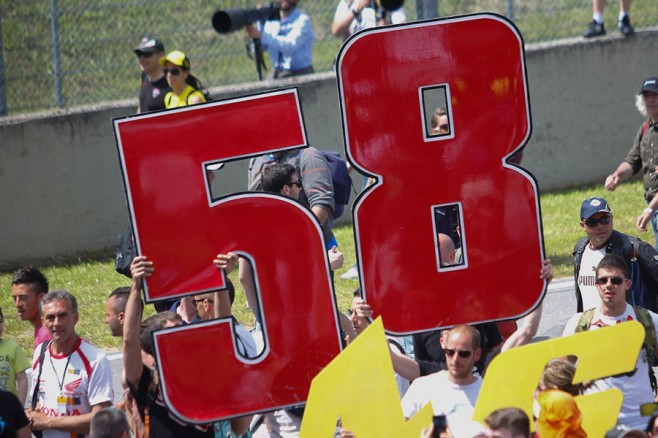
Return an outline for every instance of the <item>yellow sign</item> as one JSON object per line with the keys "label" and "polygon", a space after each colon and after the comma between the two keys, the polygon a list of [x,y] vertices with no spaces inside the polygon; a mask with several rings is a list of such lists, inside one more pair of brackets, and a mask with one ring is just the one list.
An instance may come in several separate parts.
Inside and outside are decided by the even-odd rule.
{"label": "yellow sign", "polygon": [[[532,418],[533,395],[537,387],[545,366],[551,359],[572,355],[578,356],[578,363],[573,383],[579,383],[633,371],[646,333],[643,327],[639,322],[628,322],[611,327],[580,333],[576,335],[544,341],[512,349],[496,357],[488,367],[475,410],[474,420],[481,422],[490,413],[498,408],[515,407],[522,409]],[[602,438],[609,429],[615,426],[624,395],[617,389],[611,389],[600,393],[579,396],[575,398],[583,418],[582,426],[589,436]]]}
{"label": "yellow sign", "polygon": [[388,343],[385,337],[381,318],[378,318],[320,373],[313,379],[303,419],[300,437],[333,436],[337,419],[341,418],[343,427],[351,431],[358,437],[388,436],[411,437],[419,437],[422,429],[430,425],[433,413],[431,403],[426,406],[407,422],[403,414],[391,360]]}

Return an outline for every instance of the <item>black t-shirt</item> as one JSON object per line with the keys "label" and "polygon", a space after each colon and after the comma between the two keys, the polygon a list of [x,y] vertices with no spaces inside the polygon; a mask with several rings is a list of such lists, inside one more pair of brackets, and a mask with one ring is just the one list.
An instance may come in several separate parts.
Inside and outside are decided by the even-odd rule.
{"label": "black t-shirt", "polygon": [[150,426],[149,435],[154,438],[167,438],[186,437],[195,438],[197,437],[214,438],[214,430],[212,425],[208,425],[207,430],[203,431],[199,427],[186,423],[172,415],[162,402],[156,399],[157,394],[153,394],[152,375],[151,371],[148,367],[144,366],[141,378],[137,390],[131,387],[131,391],[139,410],[140,414],[143,420],[147,407],[149,414],[149,422]]}
{"label": "black t-shirt", "polygon": [[19,400],[15,395],[7,391],[0,390],[0,437],[5,438],[14,438],[16,435],[16,431],[21,429],[29,425],[29,421],[25,413],[24,409]]}
{"label": "black t-shirt", "polygon": [[149,111],[164,109],[166,108],[164,98],[167,92],[171,90],[165,76],[152,83],[149,79],[146,74],[142,72],[142,77],[141,88],[139,96],[139,102],[141,113]]}

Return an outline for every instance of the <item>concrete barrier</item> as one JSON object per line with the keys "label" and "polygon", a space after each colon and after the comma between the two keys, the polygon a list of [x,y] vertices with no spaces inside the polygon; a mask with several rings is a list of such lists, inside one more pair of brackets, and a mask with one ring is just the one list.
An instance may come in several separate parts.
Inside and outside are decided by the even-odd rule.
{"label": "concrete barrier", "polygon": [[[128,222],[127,212],[111,119],[134,113],[136,99],[59,112],[0,119],[0,268],[9,269],[29,261],[60,260],[91,253],[106,253]],[[658,74],[658,58],[654,57],[657,29],[640,31],[632,38],[612,36],[587,41],[579,38],[527,46],[526,56],[533,128],[532,136],[525,150],[523,165],[535,175],[543,192],[601,182],[625,156],[643,119],[634,106],[634,97],[643,78]],[[343,151],[343,143],[335,75],[331,73],[320,73],[297,80],[292,79],[275,83],[255,83],[212,89],[213,98],[223,99],[296,84],[299,88],[310,145],[322,149]],[[216,187],[222,187],[222,193],[246,190],[246,162],[229,164],[218,173]],[[491,129],[496,129],[496,119],[483,108],[482,117],[491,117]],[[343,220],[352,220],[347,213]]]}

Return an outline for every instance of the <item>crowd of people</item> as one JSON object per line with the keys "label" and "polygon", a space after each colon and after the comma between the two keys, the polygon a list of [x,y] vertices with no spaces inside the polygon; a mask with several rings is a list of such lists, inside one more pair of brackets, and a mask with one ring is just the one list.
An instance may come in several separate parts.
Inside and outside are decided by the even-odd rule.
{"label": "crowd of people", "polygon": [[[124,395],[114,394],[112,370],[105,354],[75,332],[80,312],[76,297],[64,289],[51,290],[44,274],[31,265],[17,270],[12,278],[11,293],[18,318],[31,324],[35,335],[31,362],[16,342],[3,336],[4,313],[0,311],[0,436],[30,437],[32,433],[46,437],[83,436],[103,437],[298,436],[303,416],[303,408],[286,409],[204,425],[185,423],[164,402],[152,334],[155,330],[223,318],[232,318],[239,356],[254,358],[263,352],[262,324],[253,269],[248,259],[232,253],[218,254],[212,263],[226,274],[237,268],[239,281],[256,324],[251,332],[231,316],[235,289],[229,280],[225,289],[183,298],[158,309],[156,315],[143,319],[142,284],[155,270],[154,262],[143,255],[135,256],[130,267],[131,285],[115,289],[106,300],[105,321],[112,335],[122,339]],[[402,337],[387,336],[403,414],[409,418],[431,401],[435,416],[441,420],[428,427],[421,436],[490,437],[530,437],[533,423],[539,436],[586,437],[575,397],[616,387],[624,396],[616,427],[608,436],[657,436],[656,416],[643,416],[638,407],[656,400],[656,379],[653,372],[658,344],[658,256],[655,246],[613,229],[613,209],[603,197],[592,197],[582,201],[579,224],[586,236],[576,242],[573,255],[577,309],[564,328],[564,336],[636,320],[644,327],[646,335],[634,372],[607,377],[582,385],[573,383],[577,357],[556,358],[547,364],[534,395],[535,409],[532,416],[514,406],[492,412],[482,424],[471,420],[487,367],[495,355],[531,342],[537,333],[542,314],[540,303],[514,331],[503,336],[497,323],[465,325]],[[330,270],[340,269],[344,261],[332,231],[332,214],[335,208],[330,168],[321,152],[313,148],[267,154],[252,160],[249,166],[249,190],[279,194],[307,206],[321,226]],[[138,113],[203,103],[208,99],[202,85],[191,73],[191,60],[179,49],[165,54],[164,44],[155,38],[144,37],[134,51],[143,70]],[[620,181],[642,171],[647,205],[635,222],[641,231],[650,223],[658,247],[658,166],[654,144],[658,139],[658,78],[648,78],[641,84],[637,107],[648,120],[639,129],[627,157],[605,181],[606,190],[614,190]],[[271,52],[273,80],[312,72],[313,31],[309,17],[297,9],[297,0],[277,0],[281,19],[245,27],[246,34]],[[402,9],[380,13],[369,0],[339,0],[331,32],[343,40],[361,29],[407,20]],[[374,311],[356,289],[348,314],[339,316],[345,346],[369,326]],[[438,234],[436,240],[442,266],[459,263],[458,223],[452,229]],[[440,135],[450,128],[447,111],[438,108],[431,121],[432,135]],[[620,0],[620,31],[627,36],[633,32],[628,15],[630,0]],[[605,34],[601,19],[604,1],[594,0],[595,14],[590,36]],[[539,276],[548,283],[554,278],[550,260],[545,260]],[[343,437],[355,436],[338,422],[337,433]],[[31,385],[25,371],[31,367]]]}

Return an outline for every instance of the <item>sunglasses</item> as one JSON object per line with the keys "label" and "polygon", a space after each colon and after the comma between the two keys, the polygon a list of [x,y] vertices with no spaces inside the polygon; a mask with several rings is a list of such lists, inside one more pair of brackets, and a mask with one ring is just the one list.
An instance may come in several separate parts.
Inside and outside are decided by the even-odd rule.
{"label": "sunglasses", "polygon": [[137,54],[136,55],[139,59],[139,57],[143,57],[148,58],[154,55],[154,52],[144,52],[139,51],[135,53]]}
{"label": "sunglasses", "polygon": [[590,217],[583,222],[589,227],[592,228],[596,226],[600,223],[601,224],[606,225],[610,223],[611,218],[612,217],[608,215],[597,219],[597,218]]}
{"label": "sunglasses", "polygon": [[461,358],[469,358],[473,353],[473,351],[464,350],[444,349],[444,352],[447,357],[452,357],[456,354]]}
{"label": "sunglasses", "polygon": [[288,183],[287,185],[292,186],[297,186],[297,188],[302,189],[303,185],[301,180],[299,180],[297,181]]}
{"label": "sunglasses", "polygon": [[609,280],[612,284],[617,286],[622,284],[624,280],[624,278],[617,276],[612,276],[608,277],[597,277],[594,282],[598,285],[603,286],[607,284]]}
{"label": "sunglasses", "polygon": [[177,76],[182,73],[182,69],[181,69],[177,67],[171,68],[173,69],[164,68],[163,71],[165,75],[169,73],[170,73],[174,76]]}

